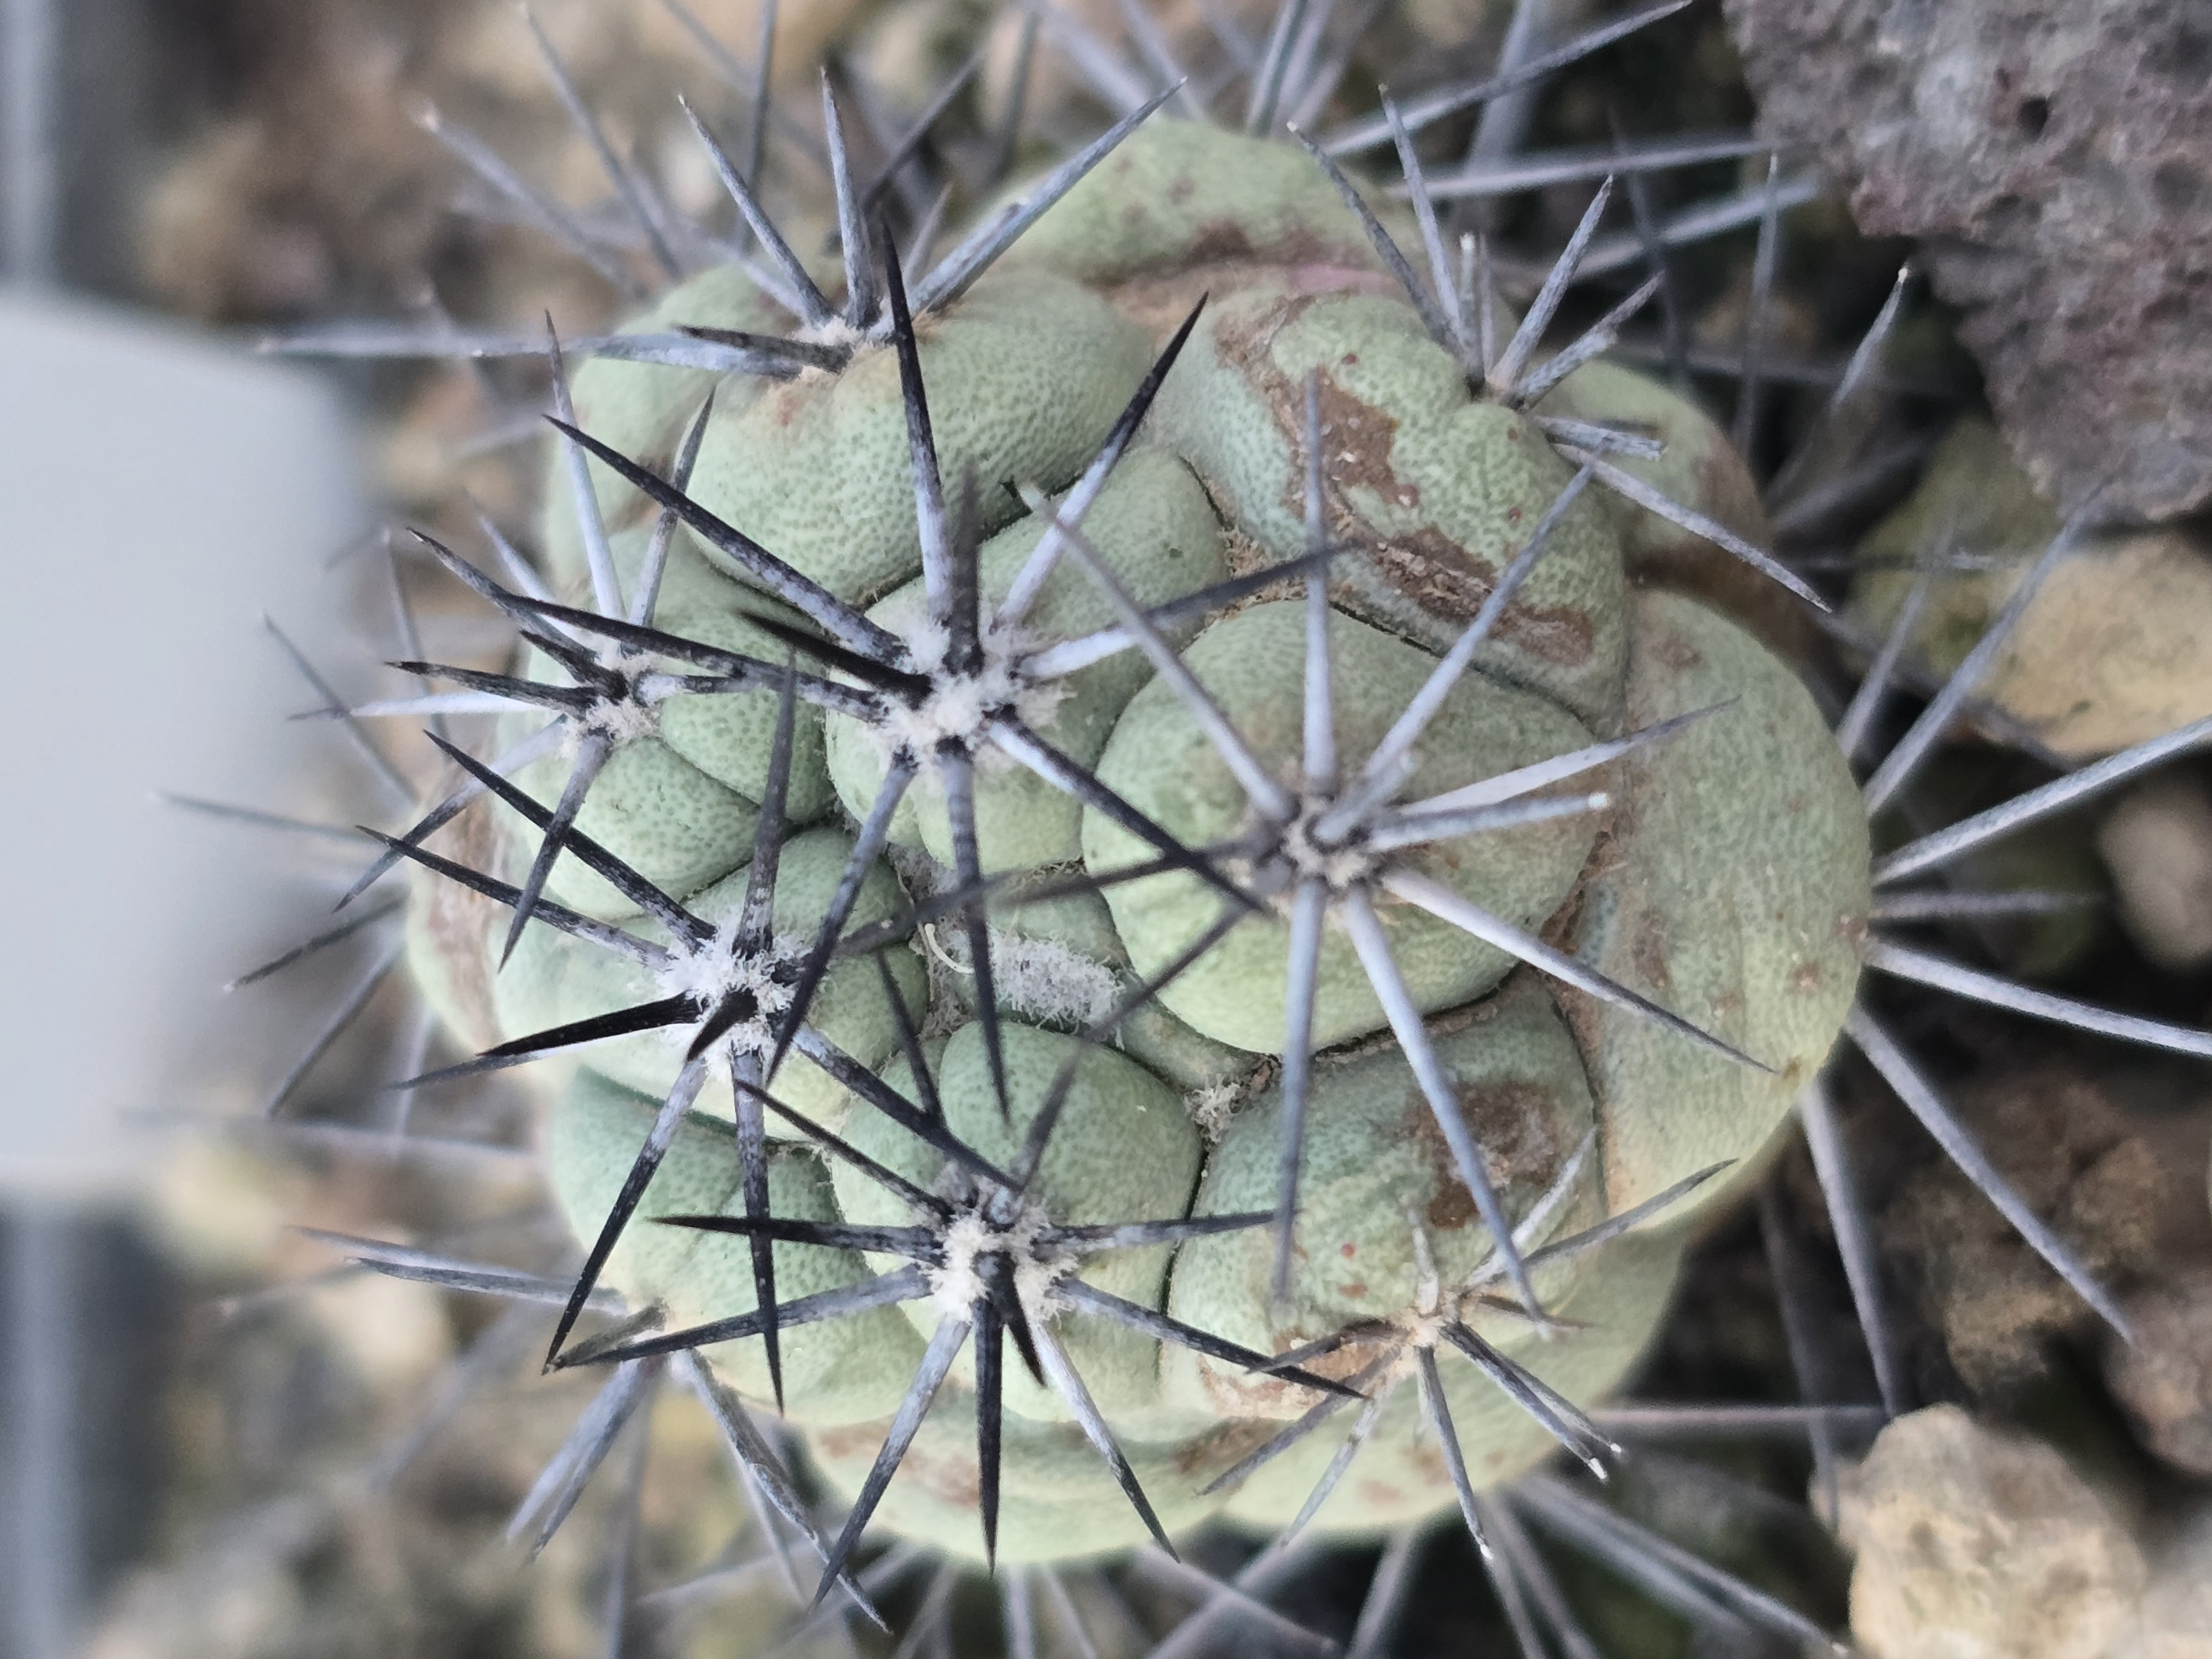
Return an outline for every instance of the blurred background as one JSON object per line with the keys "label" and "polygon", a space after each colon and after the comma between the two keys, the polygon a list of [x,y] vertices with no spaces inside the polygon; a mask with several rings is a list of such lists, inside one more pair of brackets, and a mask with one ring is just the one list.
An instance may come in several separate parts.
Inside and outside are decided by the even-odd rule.
{"label": "blurred background", "polygon": [[9,784],[0,902],[21,927],[0,977],[0,1039],[9,1083],[0,1103],[0,1285],[7,1358],[0,1370],[0,1652],[34,1659],[76,1651],[108,1585],[156,1541],[175,1447],[167,1411],[192,1273],[148,1207],[167,1146],[154,1124],[235,1108],[244,1076],[236,1051],[259,1034],[224,1024],[219,989],[275,920],[241,898],[266,880],[257,848],[161,805],[161,787],[275,799],[296,792],[310,747],[267,719],[284,687],[257,621],[264,606],[287,610],[327,638],[337,623],[321,592],[320,561],[363,524],[356,422],[333,386],[255,360],[204,327],[178,319],[144,258],[148,193],[234,88],[222,7],[136,0],[9,0],[0,15],[0,537],[8,552],[3,611],[29,696],[0,741]]}

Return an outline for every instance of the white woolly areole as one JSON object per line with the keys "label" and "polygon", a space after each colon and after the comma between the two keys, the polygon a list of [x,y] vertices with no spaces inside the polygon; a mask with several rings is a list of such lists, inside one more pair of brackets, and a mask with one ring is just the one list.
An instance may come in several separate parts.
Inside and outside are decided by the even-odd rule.
{"label": "white woolly areole", "polygon": [[840,315],[834,314],[819,323],[801,325],[790,331],[791,337],[805,343],[832,347],[859,347],[867,343],[865,332]]}
{"label": "white woolly areole", "polygon": [[1244,1090],[1243,1082],[1231,1082],[1198,1090],[1186,1095],[1183,1104],[1191,1121],[1210,1145],[1218,1145],[1226,1132]]}
{"label": "white woolly areole", "polygon": [[[774,1048],[776,1024],[792,1005],[793,986],[809,948],[809,942],[798,935],[775,934],[766,951],[741,955],[736,938],[741,914],[724,921],[710,940],[690,951],[677,951],[656,976],[663,997],[687,996],[711,1009],[736,990],[750,991],[757,1005],[754,1016],[732,1026],[721,1041],[741,1053],[769,1053]],[[681,1024],[665,1028],[672,1043],[688,1045],[690,1033]]]}
{"label": "white woolly areole", "polygon": [[[1313,827],[1317,819],[1334,807],[1334,800],[1309,796],[1301,801],[1298,816],[1282,830],[1279,854],[1301,878],[1320,878],[1334,890],[1343,891],[1369,878],[1377,867],[1378,860],[1357,841],[1321,842],[1313,836]],[[1278,904],[1287,909],[1287,895]]]}
{"label": "white woolly areole", "polygon": [[632,698],[600,702],[587,712],[568,722],[571,743],[579,743],[586,734],[605,736],[617,748],[659,733],[660,715],[658,708]]}
{"label": "white woolly areole", "polygon": [[1419,1349],[1435,1349],[1444,1339],[1443,1332],[1454,1320],[1442,1313],[1404,1315],[1395,1322],[1404,1334],[1407,1346],[1401,1364],[1411,1361],[1413,1352]]}
{"label": "white woolly areole", "polygon": [[1392,1320],[1405,1336],[1405,1342],[1389,1370],[1394,1376],[1402,1376],[1413,1368],[1418,1350],[1433,1350],[1444,1338],[1444,1329],[1458,1317],[1457,1307],[1445,1300],[1431,1239],[1417,1212],[1408,1210],[1407,1216],[1415,1258],[1416,1279],[1414,1305]]}
{"label": "white woolly areole", "polygon": [[655,669],[654,659],[647,654],[617,648],[601,653],[600,663],[619,678],[624,690],[620,696],[599,698],[584,714],[570,716],[563,724],[564,744],[572,753],[586,735],[605,737],[617,749],[658,732],[660,725],[659,706],[647,702],[637,693],[640,682]]}
{"label": "white woolly areole", "polygon": [[925,1269],[934,1303],[943,1317],[969,1320],[987,1292],[978,1260],[989,1253],[1006,1255],[1013,1264],[1015,1287],[1024,1310],[1034,1320],[1050,1316],[1059,1304],[1053,1287],[1075,1267],[1072,1258],[1045,1248],[1040,1242],[1048,1219],[1038,1206],[1024,1204],[1010,1225],[996,1226],[979,1211],[964,1211],[945,1227],[940,1237],[944,1257],[939,1264]]}
{"label": "white woolly areole", "polygon": [[985,1295],[984,1283],[976,1262],[996,1237],[980,1215],[971,1212],[959,1215],[946,1227],[941,1240],[944,1254],[941,1263],[925,1270],[941,1317],[969,1319],[974,1307]]}
{"label": "white woolly areole", "polygon": [[[991,929],[988,934],[994,981],[1000,1006],[1043,1023],[1065,1023],[1089,1026],[1103,1020],[1115,1007],[1119,988],[1112,969],[1057,941]],[[948,963],[962,974],[973,975],[972,963]],[[964,935],[957,939],[964,947]]]}
{"label": "white woolly areole", "polygon": [[1055,1316],[1066,1306],[1056,1287],[1073,1271],[1074,1262],[1070,1259],[1056,1255],[1047,1257],[1032,1256],[1018,1259],[1015,1268],[1015,1284],[1019,1302],[1032,1320],[1041,1322]]}
{"label": "white woolly areole", "polygon": [[915,671],[930,680],[930,692],[915,706],[887,696],[882,717],[864,728],[887,765],[894,754],[910,753],[929,771],[939,745],[949,740],[975,754],[979,766],[1001,769],[1013,763],[981,740],[990,719],[1007,712],[1032,726],[1048,720],[1066,693],[1060,682],[1030,680],[1022,666],[1041,642],[1024,629],[992,628],[982,639],[983,669],[975,676],[954,676],[945,669],[951,641],[943,625],[933,619],[913,626],[903,635]]}

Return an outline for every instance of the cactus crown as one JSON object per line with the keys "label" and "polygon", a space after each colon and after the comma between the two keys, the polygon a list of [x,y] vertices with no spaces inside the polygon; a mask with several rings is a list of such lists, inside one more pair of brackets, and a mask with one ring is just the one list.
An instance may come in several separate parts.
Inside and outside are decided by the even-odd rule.
{"label": "cactus crown", "polygon": [[[1265,1525],[1363,1528],[1456,1504],[1480,1534],[1474,1493],[1560,1443],[1596,1466],[1607,1443],[1582,1409],[1638,1352],[1710,1178],[1765,1146],[1848,1006],[1864,910],[1864,831],[1847,776],[1802,690],[1730,623],[1628,586],[1627,517],[1589,487],[1738,540],[1624,469],[1656,459],[1576,376],[1626,314],[1552,357],[1536,349],[1604,207],[1603,195],[1518,325],[1449,270],[1401,116],[1387,104],[1435,283],[1425,285],[1380,216],[1325,151],[1147,118],[1151,105],[996,212],[909,292],[894,242],[842,195],[845,299],[835,308],[708,136],[711,154],[773,264],[748,288],[720,273],[672,290],[655,314],[733,358],[716,383],[604,355],[557,396],[553,570],[590,608],[516,591],[436,550],[574,683],[479,674],[469,684],[555,714],[489,766],[455,752],[473,790],[490,791],[539,833],[514,870],[463,877],[509,913],[467,962],[441,937],[427,983],[477,975],[507,1060],[595,1044],[556,1118],[555,1181],[588,1250],[548,1359],[635,1364],[694,1352],[806,1426],[834,1482],[856,1420],[889,1419],[823,1580],[835,1583],[872,1514],[950,1545],[939,1508],[980,1509],[982,1553],[1088,1554],[1222,1508]],[[1333,1407],[1365,1397],[1370,1456],[1436,1429],[1448,1466],[1350,1501],[1286,1456]],[[1668,866],[1771,848],[1785,787],[1808,845],[1758,909],[1716,911],[1668,887]],[[1058,1472],[1072,1431],[1103,1456],[1134,1513],[1057,1522],[1086,1478]],[[681,1328],[568,1344],[602,1282]],[[1177,1097],[1212,1087],[1244,1096],[1210,1150]],[[942,1444],[945,1389],[974,1394],[974,1449]],[[1721,811],[1717,784],[1741,767],[1765,783]],[[942,927],[933,988],[908,941]],[[835,99],[824,105],[835,177],[847,178]],[[411,834],[392,849],[455,875]],[[834,793],[853,830],[816,828]],[[1781,999],[1742,970],[1781,967]],[[1147,1496],[1164,1458],[1181,1490]],[[1408,1378],[1419,1410],[1383,1410]]]}

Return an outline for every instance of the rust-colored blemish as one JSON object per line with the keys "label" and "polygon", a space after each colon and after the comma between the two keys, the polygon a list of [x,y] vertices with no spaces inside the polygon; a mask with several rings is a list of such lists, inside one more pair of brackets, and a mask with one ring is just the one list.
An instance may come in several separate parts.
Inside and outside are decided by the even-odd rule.
{"label": "rust-colored blemish", "polygon": [[[1239,1419],[1255,1413],[1278,1418],[1297,1415],[1314,1404],[1314,1391],[1304,1383],[1224,1365],[1201,1357],[1196,1365],[1199,1380],[1215,1411],[1224,1419]],[[1316,1376],[1340,1382],[1352,1376],[1376,1358],[1380,1337],[1356,1337],[1333,1352],[1309,1362],[1302,1368]],[[1293,1323],[1273,1331],[1273,1352],[1286,1353],[1328,1331],[1309,1329]]]}
{"label": "rust-colored blemish", "polygon": [[889,1425],[888,1420],[878,1424],[836,1426],[815,1431],[814,1437],[823,1455],[832,1459],[864,1455],[871,1455],[879,1447]]}
{"label": "rust-colored blemish", "polygon": [[[1407,509],[1419,505],[1419,488],[1397,475],[1391,462],[1398,421],[1385,410],[1347,392],[1326,372],[1316,374],[1320,416],[1326,452],[1324,470],[1331,484],[1363,486]],[[1302,437],[1304,424],[1302,392],[1296,430]]]}
{"label": "rust-colored blemish", "polygon": [[1663,925],[1655,912],[1639,908],[1629,925],[1629,956],[1646,988],[1663,994],[1671,988],[1671,973]]}
{"label": "rust-colored blemish", "polygon": [[779,387],[771,393],[770,413],[777,427],[787,428],[794,424],[812,398],[808,390],[795,383],[792,385]]}
{"label": "rust-colored blemish", "polygon": [[[1547,1094],[1535,1085],[1511,1079],[1459,1087],[1456,1091],[1460,1110],[1496,1184],[1546,1186],[1555,1176],[1561,1156]],[[1424,1212],[1428,1226],[1443,1232],[1464,1228],[1475,1218],[1476,1207],[1435,1116],[1417,1091],[1409,1095],[1400,1133],[1422,1149],[1434,1172],[1434,1193]]]}
{"label": "rust-colored blemish", "polygon": [[1702,665],[1703,657],[1686,639],[1678,633],[1668,631],[1654,646],[1654,654],[1662,665],[1679,672],[1692,670]]}
{"label": "rust-colored blemish", "polygon": [[[1375,1359],[1383,1341],[1395,1341],[1395,1335],[1356,1338],[1334,1352],[1307,1363],[1302,1369],[1334,1381],[1342,1381],[1352,1376]],[[1287,1352],[1324,1333],[1301,1331],[1293,1334],[1277,1332],[1277,1353]],[[1311,1390],[1303,1390],[1310,1403]]]}
{"label": "rust-colored blemish", "polygon": [[[1456,621],[1473,617],[1494,588],[1497,570],[1431,526],[1378,538],[1368,544],[1371,557],[1389,584],[1425,610]],[[1595,647],[1595,626],[1588,613],[1571,606],[1543,607],[1516,601],[1508,606],[1498,626],[1498,635],[1528,653],[1568,667],[1589,661]]]}
{"label": "rust-colored blemish", "polygon": [[[1449,1480],[1449,1473],[1444,1464],[1442,1454],[1434,1436],[1425,1436],[1411,1449],[1411,1458],[1432,1486],[1441,1486]],[[1395,1492],[1396,1488],[1383,1487],[1385,1492]]]}
{"label": "rust-colored blemish", "polygon": [[[494,989],[491,940],[504,926],[501,907],[493,900],[459,884],[416,872],[411,901],[421,907],[422,928],[436,960],[447,965],[455,1010],[466,1024],[461,1035],[471,1048],[486,1048],[501,1039]],[[495,872],[503,868],[506,839],[490,815],[480,806],[465,811],[441,832],[444,854],[471,869]],[[458,768],[450,775],[458,781]]]}
{"label": "rust-colored blemish", "polygon": [[[980,1473],[972,1461],[958,1455],[932,1456],[922,1446],[911,1447],[900,1466],[899,1479],[910,1486],[917,1484],[951,1505],[975,1509],[980,1503]],[[823,1455],[831,1459],[874,1457],[891,1425],[887,1419],[870,1424],[841,1425],[815,1431],[815,1440]]]}
{"label": "rust-colored blemish", "polygon": [[1236,254],[1203,263],[1194,260],[1164,269],[1146,264],[1113,276],[1103,294],[1118,311],[1146,329],[1161,343],[1180,325],[1201,295],[1218,303],[1249,290],[1264,289],[1279,297],[1287,288],[1298,300],[1342,293],[1368,293],[1388,296],[1401,292],[1387,274],[1342,264],[1341,250],[1322,249],[1310,263],[1287,267]]}
{"label": "rust-colored blemish", "polygon": [[[980,1473],[972,1460],[957,1455],[933,1456],[921,1445],[912,1446],[900,1465],[899,1478],[903,1484],[918,1485],[952,1505],[973,1509],[980,1504]],[[843,1425],[817,1431],[814,1438],[823,1455],[830,1459],[874,1457],[890,1426],[888,1419],[869,1424]]]}
{"label": "rust-colored blemish", "polygon": [[[1288,389],[1280,383],[1280,376],[1273,374],[1268,362],[1268,349],[1274,337],[1310,309],[1315,296],[1299,295],[1285,298],[1251,319],[1220,321],[1213,333],[1218,359],[1256,380],[1271,379],[1278,383],[1270,399],[1280,409]],[[1303,430],[1302,412],[1298,426],[1285,430]]]}
{"label": "rust-colored blemish", "polygon": [[917,1482],[947,1505],[958,1510],[976,1510],[981,1503],[980,1467],[975,1462],[959,1455],[932,1458],[916,1447],[902,1461],[901,1474],[911,1482]]}
{"label": "rust-colored blemish", "polygon": [[[1354,518],[1349,527],[1386,581],[1423,609],[1453,621],[1472,618],[1493,591],[1500,568],[1430,526],[1383,535]],[[1421,498],[1418,485],[1395,471],[1393,450],[1399,422],[1389,411],[1352,393],[1324,370],[1315,376],[1325,447],[1325,477],[1340,514],[1352,517],[1343,504],[1346,489],[1365,489],[1403,510],[1418,509]],[[1290,296],[1257,318],[1216,328],[1218,360],[1243,374],[1265,397],[1294,454],[1303,450],[1305,423],[1304,389],[1274,368],[1269,349],[1274,337],[1309,309],[1315,295]],[[1518,602],[1508,607],[1496,631],[1503,641],[1533,656],[1570,668],[1587,663],[1594,653],[1595,625],[1587,612],[1570,606],[1542,607]],[[1285,483],[1284,506],[1293,514],[1303,514],[1304,468],[1299,465]],[[1339,364],[1357,363],[1357,353],[1346,353]]]}
{"label": "rust-colored blemish", "polygon": [[1243,228],[1232,220],[1216,220],[1201,223],[1185,251],[1185,262],[1192,264],[1243,263],[1255,259],[1257,252]]}
{"label": "rust-colored blemish", "polygon": [[1188,1476],[1214,1473],[1231,1467],[1267,1443],[1281,1430],[1281,1423],[1264,1419],[1237,1419],[1224,1424],[1218,1428],[1179,1444],[1171,1454],[1170,1462],[1178,1474]]}

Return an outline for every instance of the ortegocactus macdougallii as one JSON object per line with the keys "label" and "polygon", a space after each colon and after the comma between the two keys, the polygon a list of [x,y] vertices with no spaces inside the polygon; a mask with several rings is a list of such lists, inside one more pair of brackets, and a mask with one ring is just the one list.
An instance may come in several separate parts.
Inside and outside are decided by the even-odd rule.
{"label": "ortegocactus macdougallii", "polygon": [[[1741,625],[1634,576],[1698,538],[1753,560],[1755,496],[1721,435],[1674,395],[1573,349],[1540,359],[1556,284],[1519,325],[1440,241],[1421,198],[1395,240],[1314,154],[1164,118],[1136,125],[1052,179],[1041,217],[1001,209],[908,298],[892,252],[848,214],[842,307],[756,214],[763,259],[678,285],[624,334],[659,346],[582,364],[544,529],[554,593],[447,562],[525,625],[533,665],[456,693],[542,705],[434,817],[487,787],[514,808],[471,815],[465,861],[420,848],[417,973],[455,1030],[502,1060],[574,1049],[549,1135],[553,1181],[589,1260],[562,1336],[595,1283],[659,1316],[564,1347],[567,1364],[698,1350],[743,1396],[779,1400],[854,1510],[951,1551],[1030,1559],[1096,1553],[1220,1513],[1257,1527],[1376,1528],[1474,1499],[1563,1443],[1589,1459],[1604,1444],[1581,1410],[1620,1382],[1661,1318],[1686,1234],[1760,1159],[1828,1051],[1854,995],[1869,896],[1866,824],[1852,778],[1807,692]],[[1344,1409],[1364,1449],[1358,1480],[1338,1484]],[[1100,1503],[1103,1455],[1133,1502]]]}

